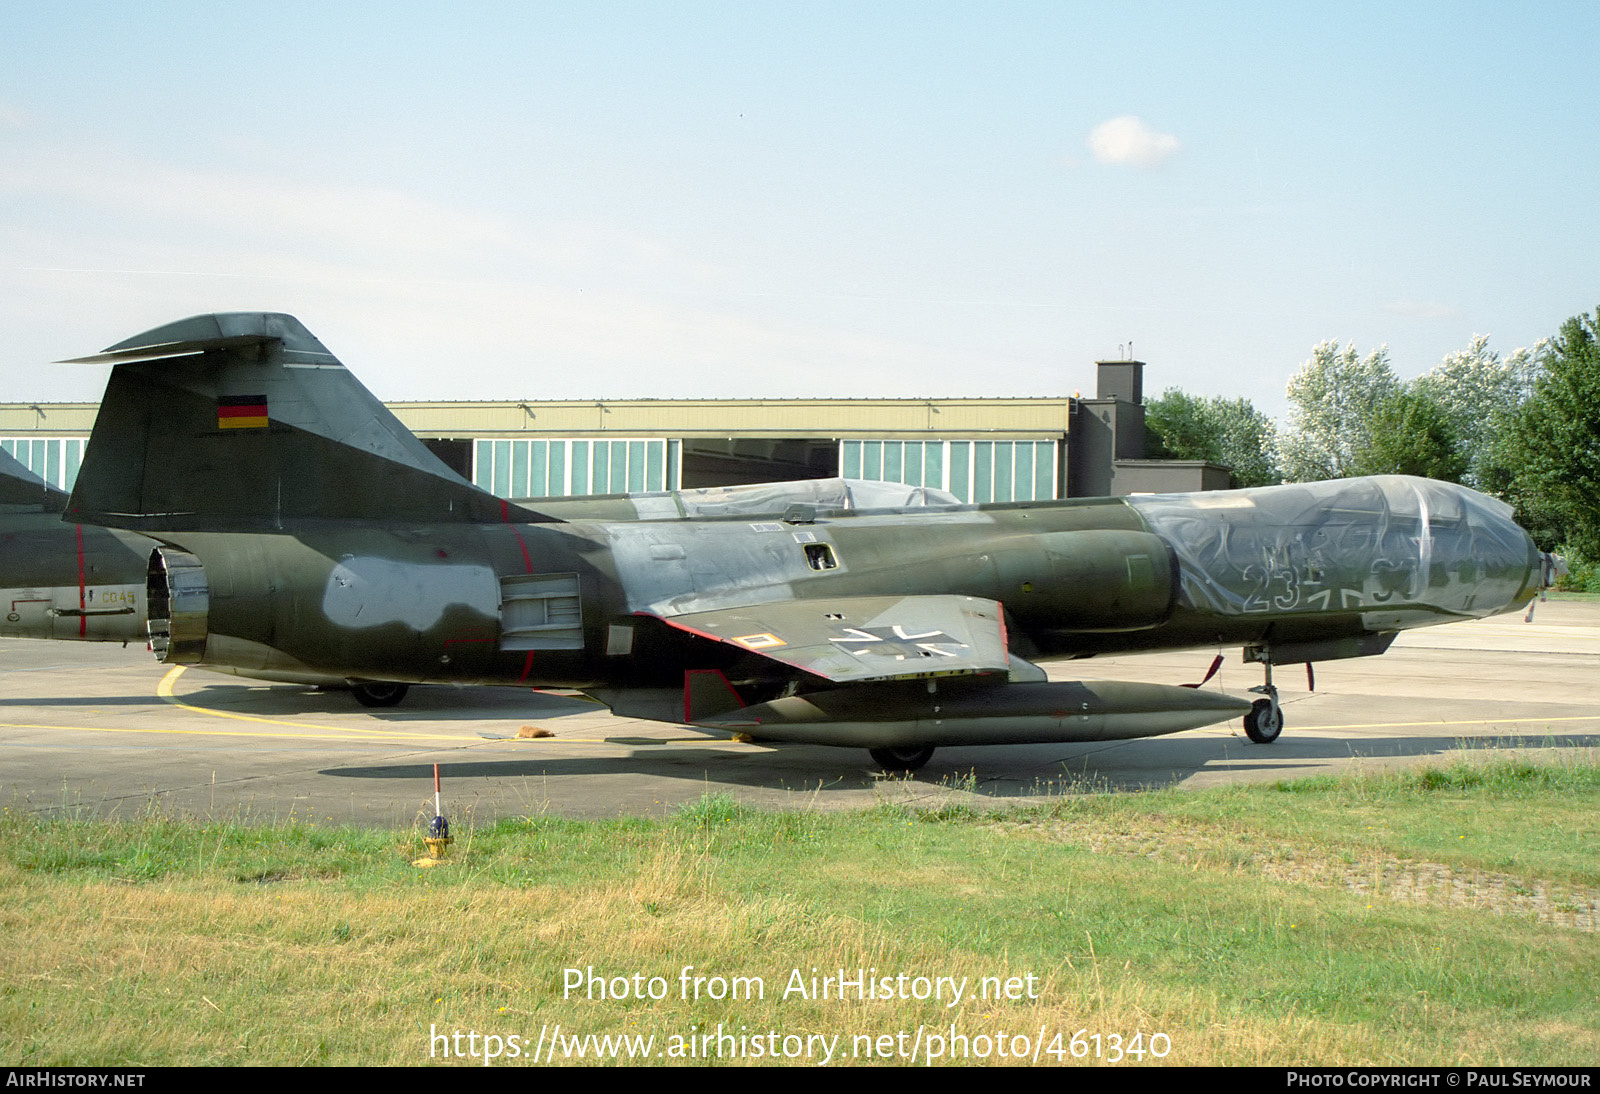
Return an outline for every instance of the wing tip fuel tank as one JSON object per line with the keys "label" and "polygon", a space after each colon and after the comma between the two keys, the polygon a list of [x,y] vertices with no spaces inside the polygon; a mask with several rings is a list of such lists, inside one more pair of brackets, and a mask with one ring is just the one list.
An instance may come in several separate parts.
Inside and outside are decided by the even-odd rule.
{"label": "wing tip fuel tank", "polygon": [[1084,681],[1002,684],[948,695],[907,688],[891,695],[867,685],[809,694],[789,696],[707,718],[695,724],[746,734],[754,740],[788,741],[872,748],[918,744],[935,746],[1042,743],[1132,739],[1174,733],[1240,717],[1249,712],[1252,701],[1216,692],[1146,682]]}

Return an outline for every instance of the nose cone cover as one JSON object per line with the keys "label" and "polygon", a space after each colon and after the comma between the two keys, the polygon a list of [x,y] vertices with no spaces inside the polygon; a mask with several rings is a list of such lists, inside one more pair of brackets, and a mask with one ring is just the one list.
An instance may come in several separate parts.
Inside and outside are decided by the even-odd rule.
{"label": "nose cone cover", "polygon": [[1530,537],[1513,521],[1510,506],[1463,486],[1406,476],[1380,476],[1236,491],[1128,498],[1154,531],[1172,545],[1180,560],[1183,604],[1191,608],[1223,614],[1336,610],[1406,612],[1420,621],[1429,616],[1483,617],[1522,607],[1540,586],[1540,556]]}

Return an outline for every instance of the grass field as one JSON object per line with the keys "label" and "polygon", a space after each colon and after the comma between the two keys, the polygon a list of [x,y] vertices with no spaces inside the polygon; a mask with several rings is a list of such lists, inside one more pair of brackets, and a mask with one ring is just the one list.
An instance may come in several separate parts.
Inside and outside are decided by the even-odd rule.
{"label": "grass field", "polygon": [[131,823],[35,818],[8,808],[0,819],[0,1056],[7,1064],[411,1064],[497,1056],[496,1063],[591,1061],[1075,1063],[1286,1064],[1591,1064],[1599,1058],[1600,766],[1592,755],[1553,767],[1519,761],[1200,792],[1071,795],[1046,808],[990,814],[883,806],[863,813],[758,812],[710,797],[665,821],[580,822],[538,817],[473,829],[459,818],[448,865],[417,869],[421,833],[287,825],[199,824],[162,816]]}

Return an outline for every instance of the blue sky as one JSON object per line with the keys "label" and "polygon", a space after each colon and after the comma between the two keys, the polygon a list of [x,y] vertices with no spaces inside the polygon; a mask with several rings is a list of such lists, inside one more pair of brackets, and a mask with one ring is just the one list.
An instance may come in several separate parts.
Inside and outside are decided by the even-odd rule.
{"label": "blue sky", "polygon": [[1504,353],[1554,332],[1565,318],[1600,305],[1596,217],[1599,6],[1472,4],[677,3],[217,4],[9,3],[0,20],[0,401],[98,398],[103,370],[51,365],[185,315],[238,308],[294,312],[383,399],[1021,395],[1093,392],[1093,360],[1132,350],[1150,365],[1146,386],[1247,398],[1280,415],[1285,382],[1324,338],[1389,350],[1402,377],[1422,373],[1482,332]]}

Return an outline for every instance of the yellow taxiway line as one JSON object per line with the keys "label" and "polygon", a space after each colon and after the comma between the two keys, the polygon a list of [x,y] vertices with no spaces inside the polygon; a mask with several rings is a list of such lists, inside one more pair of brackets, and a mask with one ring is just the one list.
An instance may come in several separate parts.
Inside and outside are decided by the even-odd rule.
{"label": "yellow taxiway line", "polygon": [[175,666],[165,674],[156,689],[156,696],[181,709],[208,716],[273,725],[289,726],[297,729],[326,730],[327,734],[295,733],[291,734],[253,733],[194,730],[123,730],[127,732],[170,732],[236,736],[289,737],[309,739],[381,740],[432,740],[436,739],[457,740],[462,739],[440,734],[419,734],[393,730],[356,727],[332,726],[241,714],[197,706],[185,702],[174,695],[174,686],[187,666]]}

